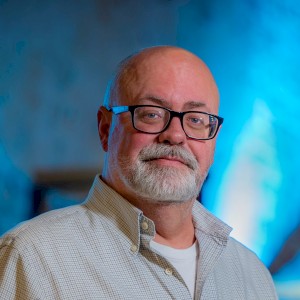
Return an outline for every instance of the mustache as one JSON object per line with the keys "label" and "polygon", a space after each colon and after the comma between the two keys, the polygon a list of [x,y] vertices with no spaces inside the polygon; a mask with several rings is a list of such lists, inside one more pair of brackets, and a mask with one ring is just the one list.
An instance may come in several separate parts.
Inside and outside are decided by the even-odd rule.
{"label": "mustache", "polygon": [[167,157],[176,158],[181,160],[191,169],[195,171],[198,167],[198,163],[196,159],[189,151],[184,148],[180,146],[174,145],[175,146],[170,146],[163,144],[152,144],[154,145],[145,146],[147,147],[143,148],[139,154],[139,159],[144,162],[165,157]]}

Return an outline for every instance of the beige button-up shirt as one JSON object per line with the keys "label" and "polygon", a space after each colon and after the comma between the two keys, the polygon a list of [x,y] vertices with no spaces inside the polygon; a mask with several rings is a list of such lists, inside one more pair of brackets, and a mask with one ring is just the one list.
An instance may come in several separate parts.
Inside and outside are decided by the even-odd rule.
{"label": "beige button-up shirt", "polygon": [[82,204],[50,212],[22,224],[2,237],[0,241],[0,300],[19,299],[41,300],[60,299],[65,300],[86,299],[210,299],[240,300],[245,299],[277,299],[273,283],[269,272],[253,253],[228,235],[232,229],[212,215],[199,203],[194,204],[193,213],[196,235],[200,247],[195,294],[194,298],[190,294],[186,284],[173,266],[166,260],[151,250],[149,244],[155,233],[154,223],[113,190],[102,182],[97,175],[86,201]]}

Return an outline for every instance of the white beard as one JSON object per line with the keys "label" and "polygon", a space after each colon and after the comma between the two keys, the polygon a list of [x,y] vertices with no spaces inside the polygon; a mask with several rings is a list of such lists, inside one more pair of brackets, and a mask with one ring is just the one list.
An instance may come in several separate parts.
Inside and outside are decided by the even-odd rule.
{"label": "white beard", "polygon": [[[170,146],[163,144],[153,144],[142,149],[138,156],[136,161],[132,164],[125,160],[121,162],[122,166],[125,171],[124,179],[128,187],[132,189],[137,194],[148,201],[152,202],[169,203],[180,203],[188,201],[197,197],[200,191],[200,189],[207,175],[207,171],[200,173],[198,163],[194,156],[185,149],[179,146]],[[176,157],[181,159],[187,164],[179,169],[177,167],[167,166],[159,166],[151,160],[166,156]]]}

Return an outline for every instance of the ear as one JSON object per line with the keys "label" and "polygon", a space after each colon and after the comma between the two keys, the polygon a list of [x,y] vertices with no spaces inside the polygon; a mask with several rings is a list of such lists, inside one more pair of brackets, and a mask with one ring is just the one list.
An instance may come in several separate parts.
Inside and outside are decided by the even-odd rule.
{"label": "ear", "polygon": [[106,152],[108,151],[108,143],[109,133],[111,122],[111,112],[110,112],[103,106],[101,106],[98,111],[97,115],[98,123],[98,131],[99,135],[103,150]]}

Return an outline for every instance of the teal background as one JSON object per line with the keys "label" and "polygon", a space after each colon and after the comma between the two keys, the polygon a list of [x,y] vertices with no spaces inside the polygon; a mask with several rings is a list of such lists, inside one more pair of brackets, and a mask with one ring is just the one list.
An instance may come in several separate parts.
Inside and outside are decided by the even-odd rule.
{"label": "teal background", "polygon": [[[300,3],[296,1],[222,0],[202,1],[184,0],[123,1],[119,0],[33,1],[0,0],[0,235],[32,215],[32,190],[39,172],[88,169],[95,173],[101,171],[103,155],[97,135],[96,112],[102,102],[106,85],[116,65],[122,58],[143,47],[164,44],[177,45],[188,49],[203,58],[211,69],[220,88],[221,100],[221,114],[225,121],[218,138],[215,162],[202,193],[202,200],[205,206],[234,228],[233,235],[256,253],[271,270],[281,299],[300,299],[300,204],[299,193],[300,145],[299,124],[300,106],[299,102],[300,36]],[[61,207],[75,203],[85,197],[53,190],[47,196],[49,209]],[[283,257],[279,269],[273,266],[278,257]]]}

